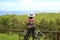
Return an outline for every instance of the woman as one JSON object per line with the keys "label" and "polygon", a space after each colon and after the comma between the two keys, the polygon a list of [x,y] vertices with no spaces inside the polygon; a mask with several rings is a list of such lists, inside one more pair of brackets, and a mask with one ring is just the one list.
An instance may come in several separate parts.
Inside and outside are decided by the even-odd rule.
{"label": "woman", "polygon": [[27,32],[25,36],[24,35],[24,40],[30,40],[26,38],[30,37],[29,36],[31,32],[32,34],[33,40],[34,40],[34,36],[35,30],[34,20],[34,16],[36,16],[32,13],[28,14],[29,17],[28,18],[25,22],[27,26]]}

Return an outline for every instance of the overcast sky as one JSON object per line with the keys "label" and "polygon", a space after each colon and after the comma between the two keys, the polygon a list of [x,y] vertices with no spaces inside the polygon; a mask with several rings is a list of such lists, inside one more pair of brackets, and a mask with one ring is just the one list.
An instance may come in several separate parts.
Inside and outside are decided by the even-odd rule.
{"label": "overcast sky", "polygon": [[39,10],[37,11],[42,10],[44,10],[42,11],[46,10],[50,10],[54,11],[52,10],[59,11],[60,11],[60,0],[0,0],[0,10],[10,11],[21,10],[19,11],[29,10],[27,11],[35,10]]}

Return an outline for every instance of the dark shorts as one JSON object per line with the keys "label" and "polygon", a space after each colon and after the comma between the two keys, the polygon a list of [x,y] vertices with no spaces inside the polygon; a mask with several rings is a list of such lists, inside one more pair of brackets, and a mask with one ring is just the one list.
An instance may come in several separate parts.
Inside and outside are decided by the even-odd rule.
{"label": "dark shorts", "polygon": [[31,27],[33,28],[27,28],[27,31],[26,36],[29,36],[31,32],[33,37],[35,32],[35,27]]}
{"label": "dark shorts", "polygon": [[31,27],[33,28],[27,28],[27,32],[28,31],[32,32],[35,31],[35,27]]}

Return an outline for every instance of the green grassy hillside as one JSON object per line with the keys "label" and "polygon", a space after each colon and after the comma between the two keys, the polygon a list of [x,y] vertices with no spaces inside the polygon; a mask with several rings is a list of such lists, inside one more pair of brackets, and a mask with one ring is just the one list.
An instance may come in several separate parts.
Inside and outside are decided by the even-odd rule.
{"label": "green grassy hillside", "polygon": [[[37,27],[37,25],[40,27],[41,26],[42,28],[41,29],[46,28],[49,29],[52,28],[52,25],[54,25],[54,27],[53,28],[56,30],[57,29],[59,28],[60,31],[59,25],[60,26],[60,13],[37,13],[36,16],[34,17],[35,18],[35,23]],[[9,29],[18,29],[20,27],[21,29],[24,29],[26,26],[24,22],[28,17],[27,15],[15,15],[14,13],[13,15],[8,15],[7,13],[6,15],[0,16],[0,28],[4,27],[3,28],[9,28]],[[56,28],[57,25],[57,28]],[[42,26],[41,25],[42,25]],[[50,27],[49,27],[50,26]],[[56,28],[56,29],[55,29]]]}
{"label": "green grassy hillside", "polygon": [[[35,22],[36,28],[37,28],[43,31],[47,30],[50,31],[60,31],[60,13],[40,13],[36,14],[37,15],[33,18],[35,18]],[[0,16],[0,28],[12,29],[19,29],[23,30],[27,27],[25,23],[24,24],[25,20],[29,17],[26,15],[14,15],[16,14],[10,15],[7,14],[5,15]],[[15,33],[10,33],[11,31],[2,30],[0,29],[0,40],[19,40],[19,35]],[[21,39],[23,39],[23,37],[21,35]],[[45,39],[47,40],[51,39],[49,38]],[[45,40],[44,39],[41,38],[41,40]],[[1,33],[5,33],[6,34],[1,34]],[[30,40],[32,39],[31,37]]]}

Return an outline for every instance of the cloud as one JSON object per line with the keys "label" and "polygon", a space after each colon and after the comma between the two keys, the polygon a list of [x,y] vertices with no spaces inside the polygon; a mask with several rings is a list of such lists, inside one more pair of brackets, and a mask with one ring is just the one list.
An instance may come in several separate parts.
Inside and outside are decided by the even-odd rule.
{"label": "cloud", "polygon": [[60,2],[53,2],[41,1],[35,2],[37,1],[31,0],[21,0],[23,1],[11,2],[0,2],[0,9],[3,10],[60,10]]}

